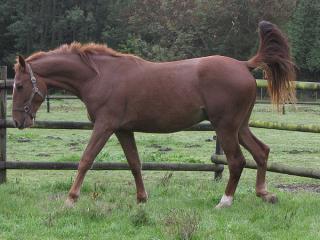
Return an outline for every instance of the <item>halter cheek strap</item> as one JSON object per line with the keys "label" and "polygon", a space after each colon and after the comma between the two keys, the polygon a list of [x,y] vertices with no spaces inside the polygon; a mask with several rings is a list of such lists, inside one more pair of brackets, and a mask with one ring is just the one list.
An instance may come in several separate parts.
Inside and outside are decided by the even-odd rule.
{"label": "halter cheek strap", "polygon": [[34,94],[37,94],[41,96],[43,100],[45,97],[41,92],[37,86],[37,81],[34,75],[30,65],[28,62],[27,65],[29,71],[30,77],[33,87],[32,91],[33,91]]}
{"label": "halter cheek strap", "polygon": [[37,81],[34,75],[31,67],[29,63],[26,63],[26,65],[28,69],[32,86],[32,92],[28,100],[24,106],[23,108],[14,108],[13,111],[24,112],[30,116],[31,118],[35,118],[35,113],[31,112],[32,104],[32,102],[36,94],[38,94],[43,100],[45,99],[45,95],[41,92],[37,86]]}

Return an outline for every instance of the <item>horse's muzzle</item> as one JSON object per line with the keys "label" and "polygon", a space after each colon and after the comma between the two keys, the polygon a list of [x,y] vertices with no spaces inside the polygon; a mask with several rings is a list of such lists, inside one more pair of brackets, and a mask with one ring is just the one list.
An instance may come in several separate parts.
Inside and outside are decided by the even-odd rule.
{"label": "horse's muzzle", "polygon": [[29,119],[25,118],[25,119],[22,120],[24,121],[20,121],[13,119],[13,123],[14,127],[18,128],[20,130],[30,127],[33,125],[33,119]]}
{"label": "horse's muzzle", "polygon": [[24,128],[24,122],[26,121],[20,122],[16,120],[13,120],[14,127],[15,127],[21,130]]}

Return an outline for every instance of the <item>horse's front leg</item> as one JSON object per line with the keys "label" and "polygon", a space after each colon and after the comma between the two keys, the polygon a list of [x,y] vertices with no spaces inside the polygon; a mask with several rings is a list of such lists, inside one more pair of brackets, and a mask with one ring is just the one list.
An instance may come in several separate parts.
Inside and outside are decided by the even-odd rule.
{"label": "horse's front leg", "polygon": [[105,128],[106,127],[95,125],[91,137],[87,146],[79,163],[78,167],[78,171],[76,177],[72,186],[68,194],[68,197],[65,203],[66,207],[72,207],[79,197],[80,193],[80,189],[84,179],[86,173],[91,167],[95,158],[104,146],[108,139],[112,135],[113,131]]}

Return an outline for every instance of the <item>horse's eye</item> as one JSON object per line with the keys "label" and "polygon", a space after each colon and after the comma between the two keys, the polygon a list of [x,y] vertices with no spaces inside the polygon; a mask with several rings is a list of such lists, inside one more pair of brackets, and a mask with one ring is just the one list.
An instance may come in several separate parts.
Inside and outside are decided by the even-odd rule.
{"label": "horse's eye", "polygon": [[23,89],[23,85],[20,83],[16,83],[18,84],[15,84],[16,89],[18,90],[22,90]]}

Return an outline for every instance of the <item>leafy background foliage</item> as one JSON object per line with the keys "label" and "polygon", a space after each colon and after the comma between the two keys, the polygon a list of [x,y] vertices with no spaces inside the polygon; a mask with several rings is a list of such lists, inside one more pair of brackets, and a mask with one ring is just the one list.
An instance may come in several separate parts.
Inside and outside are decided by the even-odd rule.
{"label": "leafy background foliage", "polygon": [[68,0],[64,1],[54,0],[27,1],[17,0],[1,0],[0,9],[0,65],[12,65],[17,53],[27,56],[35,51],[52,49],[64,43],[69,43],[73,41],[106,43],[111,47],[120,51],[133,53],[150,60],[163,61],[218,54],[245,60],[254,54],[258,45],[257,28],[257,23],[263,19],[271,21],[279,25],[289,36],[295,60],[300,70],[299,80],[319,81],[320,63],[320,2],[313,0],[181,0],[120,0],[114,1],[104,0],[82,1]]}

